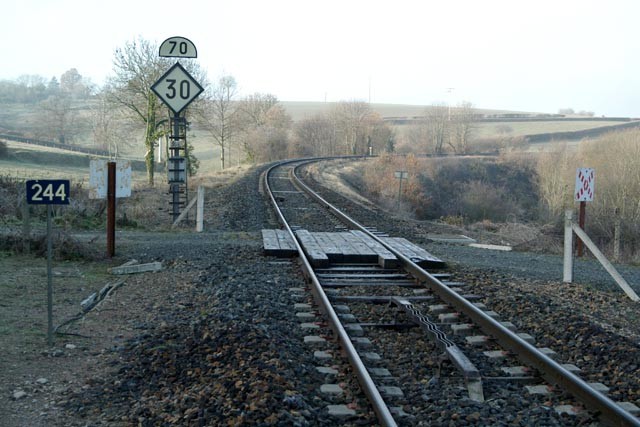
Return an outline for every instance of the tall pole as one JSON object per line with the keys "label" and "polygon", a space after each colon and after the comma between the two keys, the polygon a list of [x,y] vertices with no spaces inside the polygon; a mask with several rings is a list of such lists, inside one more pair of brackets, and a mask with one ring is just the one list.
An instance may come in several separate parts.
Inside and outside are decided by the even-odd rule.
{"label": "tall pole", "polygon": [[449,94],[448,98],[448,119],[450,122],[451,118],[451,95],[453,91],[456,88],[450,87],[448,88],[447,89],[447,93]]}
{"label": "tall pole", "polygon": [[[180,215],[180,197],[181,177],[182,167],[186,165],[186,128],[184,138],[181,135],[181,127],[182,121],[180,113],[174,113],[173,118],[173,123],[170,148],[170,157],[169,161],[170,167],[170,191],[172,195],[172,216],[174,223]],[[181,149],[185,149],[185,157],[183,158],[180,154]],[[184,148],[182,147],[181,139],[184,139]],[[184,172],[186,178],[186,169]],[[184,184],[186,187],[186,180]]]}
{"label": "tall pole", "polygon": [[[583,231],[585,228],[586,203],[585,201],[581,201],[579,207],[579,226]],[[579,237],[577,240],[577,256],[582,258],[583,254],[583,243],[582,241]]]}
{"label": "tall pole", "polygon": [[53,346],[53,297],[52,274],[52,248],[51,225],[52,207],[49,203],[47,206],[47,316],[48,320],[47,339],[48,346]]}
{"label": "tall pole", "polygon": [[116,206],[116,162],[108,162],[108,172],[107,195],[107,256],[111,259],[115,253],[115,222],[116,212],[115,214]]}
{"label": "tall pole", "polygon": [[402,186],[403,174],[401,171],[399,178],[399,188],[397,200],[397,209],[399,212],[400,206],[400,201],[402,189]]}

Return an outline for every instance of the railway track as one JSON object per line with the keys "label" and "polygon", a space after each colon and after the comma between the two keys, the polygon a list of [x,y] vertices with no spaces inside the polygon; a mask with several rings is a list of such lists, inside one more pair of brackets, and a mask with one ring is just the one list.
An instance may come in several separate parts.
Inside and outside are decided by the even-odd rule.
{"label": "railway track", "polygon": [[[606,396],[606,385],[586,382],[577,366],[556,362],[554,350],[536,347],[534,338],[491,310],[484,298],[446,272],[432,267],[443,267],[439,260],[415,253],[393,240],[382,231],[365,227],[329,203],[300,180],[296,174],[301,162],[273,166],[266,174],[265,187],[286,234],[280,239],[288,239],[298,256],[315,302],[309,303],[301,289],[291,291],[297,302],[302,326],[310,331],[305,340],[315,347],[320,371],[327,374],[326,393],[339,396],[345,393],[339,385],[331,382],[335,375],[333,353],[322,349],[337,341],[370,404],[370,409],[337,404],[327,408],[339,417],[355,416],[358,410],[372,410],[381,425],[404,425],[458,421],[437,416],[439,407],[456,405],[479,409],[462,411],[469,414],[460,422],[480,424],[506,425],[512,422],[563,425],[598,421],[613,425],[640,425],[634,405],[614,402]],[[380,249],[374,258],[364,256],[359,244]],[[487,405],[492,408],[493,419],[480,419]],[[321,332],[325,321],[331,332],[329,343]]]}

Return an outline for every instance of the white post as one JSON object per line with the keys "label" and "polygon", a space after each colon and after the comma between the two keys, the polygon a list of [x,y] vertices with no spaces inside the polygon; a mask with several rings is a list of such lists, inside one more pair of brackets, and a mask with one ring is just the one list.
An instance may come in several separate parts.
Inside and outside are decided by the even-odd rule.
{"label": "white post", "polygon": [[564,251],[563,274],[563,283],[572,283],[573,275],[573,233],[572,229],[573,215],[573,210],[566,210],[565,213],[564,242]]}
{"label": "white post", "polygon": [[197,193],[197,199],[196,222],[197,220],[196,227],[196,232],[203,232],[203,223],[204,201],[204,186],[198,186]]}
{"label": "white post", "polygon": [[583,230],[578,225],[572,225],[573,230],[576,234],[585,244],[592,253],[616,282],[629,297],[633,301],[637,302],[640,301],[640,297],[636,293],[629,285],[626,281],[600,251]]}

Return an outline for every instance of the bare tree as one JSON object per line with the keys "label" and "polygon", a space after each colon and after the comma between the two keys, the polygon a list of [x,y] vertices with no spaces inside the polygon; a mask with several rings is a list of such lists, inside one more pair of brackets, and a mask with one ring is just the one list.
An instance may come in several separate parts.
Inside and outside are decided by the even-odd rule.
{"label": "bare tree", "polygon": [[220,78],[217,84],[205,93],[204,100],[201,104],[198,110],[198,119],[201,127],[209,133],[220,148],[220,156],[221,168],[225,169],[225,153],[230,147],[232,140],[239,131],[238,112],[238,108],[235,98],[237,94],[237,84],[235,80],[232,76],[227,75]]}
{"label": "bare tree", "polygon": [[154,148],[159,136],[163,134],[162,124],[166,121],[166,117],[160,117],[160,103],[157,97],[150,88],[160,77],[169,64],[167,60],[158,56],[158,50],[155,44],[147,40],[140,38],[138,40],[127,42],[123,48],[116,49],[113,61],[114,75],[109,79],[106,90],[109,101],[124,107],[138,120],[145,124],[144,144],[146,148],[145,160],[149,185],[154,185]]}
{"label": "bare tree", "polygon": [[[167,116],[161,114],[161,104],[151,87],[171,65],[171,61],[167,58],[159,58],[157,45],[140,37],[134,41],[127,42],[123,48],[116,49],[113,60],[114,74],[109,80],[105,90],[110,102],[123,106],[132,116],[134,120],[143,122],[145,126],[144,143],[146,148],[145,159],[149,184],[154,185],[154,148],[159,137],[165,133],[165,124],[168,120]],[[207,78],[196,62],[187,59],[180,62],[203,87],[207,87]]]}
{"label": "bare tree", "polygon": [[289,131],[292,121],[290,117],[274,95],[257,93],[247,97],[239,102],[238,110],[243,129],[242,142],[242,148],[246,155],[248,160],[252,162],[259,161],[270,161],[287,157],[289,146]]}
{"label": "bare tree", "polygon": [[111,158],[118,159],[122,146],[130,146],[132,142],[131,138],[127,137],[128,130],[123,127],[123,122],[119,120],[122,111],[115,105],[109,102],[106,96],[102,95],[98,97],[96,106],[92,111],[92,134],[95,145],[108,151]]}
{"label": "bare tree", "polygon": [[279,103],[277,97],[271,94],[266,94],[256,93],[246,97],[240,101],[239,110],[243,116],[242,120],[250,126],[262,126],[265,122],[266,116],[268,111]]}
{"label": "bare tree", "polygon": [[74,68],[71,68],[60,76],[59,90],[71,96],[72,99],[85,99],[91,95],[92,89],[91,83],[86,79]]}
{"label": "bare tree", "polygon": [[449,130],[449,137],[448,144],[456,154],[468,154],[470,150],[470,141],[473,130],[475,126],[476,118],[476,113],[473,105],[469,102],[463,102],[456,107],[453,111],[448,122]]}
{"label": "bare tree", "polygon": [[294,128],[294,135],[290,149],[290,156],[295,157],[326,156],[332,156],[338,153],[336,137],[336,130],[331,120],[324,114],[319,113],[311,117],[302,120],[297,123]]}
{"label": "bare tree", "polygon": [[425,119],[424,123],[428,137],[427,141],[428,145],[427,150],[429,151],[428,147],[432,147],[434,154],[442,154],[444,151],[444,145],[447,140],[448,132],[449,108],[443,103],[435,103],[425,110]]}
{"label": "bare tree", "polygon": [[366,154],[367,150],[366,142],[368,133],[367,122],[371,115],[372,111],[369,104],[361,101],[344,101],[339,103],[331,110],[330,115],[340,139],[344,145],[344,154],[352,155],[359,154]]}
{"label": "bare tree", "polygon": [[39,109],[41,113],[40,122],[44,128],[43,132],[46,137],[54,139],[63,144],[72,142],[75,135],[74,131],[77,118],[77,113],[72,107],[72,101],[70,95],[60,92],[39,103]]}
{"label": "bare tree", "polygon": [[373,113],[369,114],[365,122],[366,144],[364,148],[366,150],[365,154],[370,154],[368,150],[371,146],[371,154],[379,154],[385,152],[392,152],[394,149],[394,132],[378,113]]}

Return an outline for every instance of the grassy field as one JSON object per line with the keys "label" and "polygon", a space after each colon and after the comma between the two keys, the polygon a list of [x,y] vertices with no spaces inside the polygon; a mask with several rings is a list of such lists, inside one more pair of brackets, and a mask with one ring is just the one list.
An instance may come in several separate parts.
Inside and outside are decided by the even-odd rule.
{"label": "grassy field", "polygon": [[[298,121],[318,113],[328,112],[336,103],[312,102],[300,102],[282,101],[281,104],[294,121]],[[370,105],[372,109],[383,117],[410,117],[423,115],[425,110],[429,106],[423,105],[387,104],[380,104],[374,103]],[[513,112],[506,110],[482,109],[478,109],[478,113],[489,114],[495,114]]]}
{"label": "grassy field", "polygon": [[[17,145],[8,144],[12,155],[10,159],[0,160],[1,173],[27,178],[61,177],[71,174],[79,177],[88,175],[87,156],[60,150],[37,148],[23,144]],[[488,139],[494,137],[516,137],[521,135],[589,129],[620,123],[612,121],[560,121],[520,122],[503,122],[477,123],[473,136],[478,139]],[[209,135],[194,124],[189,132],[188,141],[194,148],[194,153],[200,162],[199,174],[215,173],[221,171],[220,156],[220,148]],[[38,110],[37,105],[5,105],[0,111],[0,128],[22,132],[37,130]],[[126,140],[120,145],[120,153],[124,158],[142,161],[146,151],[143,141],[144,127],[121,123],[129,129]],[[336,104],[320,102],[290,102],[282,101],[282,105],[295,121],[323,112],[327,112]],[[410,117],[422,115],[427,106],[392,104],[371,104],[372,109],[384,117]],[[78,107],[79,116],[83,118],[81,130],[73,143],[82,146],[93,147],[93,141],[89,124],[91,101]],[[244,159],[236,146],[225,154],[225,166],[238,166]],[[395,125],[396,135],[400,136],[408,129],[408,125]],[[479,109],[478,111],[487,114],[503,113],[509,111]],[[145,179],[143,171],[134,172],[134,179]],[[160,167],[156,172],[161,181],[164,172]],[[40,152],[51,152],[48,158]],[[54,159],[63,154],[69,158]]]}
{"label": "grassy field", "polygon": [[[491,122],[477,123],[475,126],[475,135],[480,138],[486,138],[499,135],[506,136],[519,136],[535,134],[559,132],[574,131],[589,129],[620,124],[622,122],[616,121],[532,121],[529,122],[525,121],[519,122],[511,121],[509,122]],[[505,129],[510,129],[510,132],[504,132]]]}

